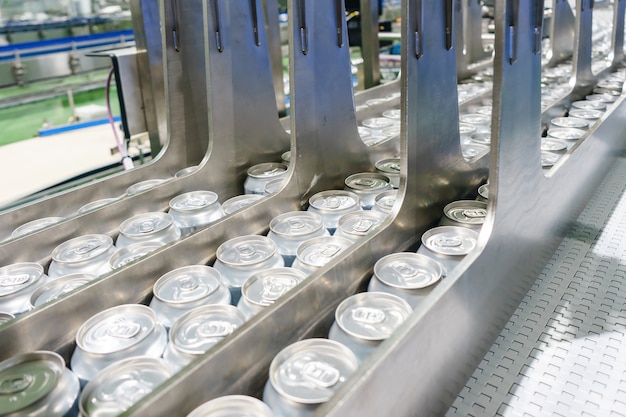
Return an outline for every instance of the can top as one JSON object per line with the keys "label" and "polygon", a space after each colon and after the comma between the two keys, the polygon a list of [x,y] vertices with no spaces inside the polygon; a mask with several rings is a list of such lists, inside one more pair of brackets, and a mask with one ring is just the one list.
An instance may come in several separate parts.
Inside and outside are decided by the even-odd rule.
{"label": "can top", "polygon": [[359,205],[360,203],[359,197],[351,191],[343,190],[330,190],[319,192],[309,198],[309,205],[320,211],[329,213],[351,209]]}
{"label": "can top", "polygon": [[272,232],[282,237],[292,237],[296,238],[313,234],[324,228],[324,223],[322,217],[314,212],[304,211],[292,211],[277,216],[272,219],[269,227]]}
{"label": "can top", "polygon": [[555,152],[567,150],[567,143],[561,140],[552,138],[541,138],[541,151],[551,151]]}
{"label": "can top", "polygon": [[314,338],[300,341],[288,346],[278,353],[271,362],[269,373],[269,380],[275,390],[281,395],[295,402],[309,404],[316,404],[328,401],[339,387],[358,367],[358,359],[347,347],[340,343],[331,340]]}
{"label": "can top", "polygon": [[49,395],[56,387],[65,367],[65,363],[62,357],[55,352],[41,351],[36,351],[15,356],[0,363],[0,415],[10,415],[25,409]]}
{"label": "can top", "polygon": [[559,139],[568,140],[576,140],[580,139],[585,136],[586,132],[583,130],[575,128],[550,128],[547,133],[550,137]]}
{"label": "can top", "polygon": [[286,178],[277,178],[269,181],[265,184],[264,189],[264,193],[268,195],[273,194],[279,191],[282,187],[284,183],[285,179]]}
{"label": "can top", "polygon": [[154,296],[161,301],[170,304],[183,304],[193,302],[208,297],[221,287],[221,275],[219,271],[211,267],[203,265],[192,265],[179,268],[169,272],[160,277],[156,282],[153,287]]}
{"label": "can top", "polygon": [[150,179],[148,180],[142,181],[132,185],[127,188],[126,193],[128,195],[134,195],[139,193],[153,188],[169,180],[170,179]]}
{"label": "can top", "polygon": [[170,209],[180,212],[189,212],[198,211],[216,203],[218,200],[218,195],[211,191],[205,191],[199,190],[185,193],[172,198],[169,202]]}
{"label": "can top", "polygon": [[4,297],[12,295],[39,282],[44,274],[44,270],[42,266],[36,263],[30,262],[22,262],[13,264],[0,268],[0,297]]}
{"label": "can top", "polygon": [[113,246],[113,240],[108,235],[96,234],[90,234],[71,239],[61,244],[54,249],[51,256],[54,261],[58,263],[69,264],[73,264],[87,261],[97,257],[109,251]]}
{"label": "can top", "polygon": [[285,164],[289,164],[291,160],[291,151],[289,150],[287,151],[286,151],[281,154],[281,159]]}
{"label": "can top", "polygon": [[348,213],[339,218],[337,229],[349,235],[360,236],[364,236],[374,230],[384,222],[387,217],[387,215],[383,213],[375,211],[358,211],[354,212]]}
{"label": "can top", "polygon": [[265,197],[260,194],[247,194],[233,197],[224,202],[222,205],[225,214],[231,214],[235,212],[251,205],[261,199]]}
{"label": "can top", "polygon": [[297,285],[307,277],[305,273],[296,269],[285,267],[280,268],[274,268],[262,271],[254,274],[245,281],[242,288],[242,294],[244,298],[252,304],[265,307],[272,305],[275,301]]}
{"label": "can top", "polygon": [[347,334],[360,340],[378,341],[386,339],[411,315],[412,309],[407,302],[395,295],[379,292],[364,292],[349,297],[339,304],[335,312],[335,319],[338,326]]}
{"label": "can top", "polygon": [[109,261],[109,263],[112,269],[118,269],[141,258],[163,246],[163,242],[151,241],[147,241],[133,244],[118,250],[117,252],[113,254]]}
{"label": "can top", "polygon": [[71,274],[55,279],[40,287],[31,295],[31,306],[36,307],[57,299],[62,296],[82,286],[95,279],[96,275],[78,273],[80,274]]}
{"label": "can top", "polygon": [[464,114],[459,116],[459,121],[463,123],[474,125],[489,125],[491,122],[491,115],[487,115],[478,113],[472,113],[470,114]]}
{"label": "can top", "polygon": [[606,80],[602,80],[597,83],[597,87],[602,88],[609,90],[622,90],[623,86],[623,81],[604,79]]}
{"label": "can top", "polygon": [[386,175],[377,173],[364,172],[351,175],[345,179],[344,183],[349,190],[356,192],[374,192],[387,189],[391,187],[389,178]]}
{"label": "can top", "polygon": [[117,416],[132,406],[173,375],[172,371],[163,359],[139,356],[119,361],[107,367],[88,382],[80,396],[79,405],[81,416],[88,417],[92,416],[105,417],[112,417]]}
{"label": "can top", "polygon": [[265,236],[253,235],[247,235],[231,239],[221,244],[217,249],[216,256],[219,261],[227,265],[234,266],[248,266],[261,263],[272,257],[277,251],[276,247],[273,241]]}
{"label": "can top", "polygon": [[586,96],[586,100],[591,101],[599,101],[605,103],[612,103],[616,101],[618,97],[610,94],[592,94]]}
{"label": "can top", "polygon": [[347,248],[352,245],[351,241],[345,238],[336,236],[322,236],[310,239],[302,243],[297,249],[297,257],[303,264],[315,267],[321,267],[328,263],[341,253]]}
{"label": "can top", "polygon": [[149,212],[136,215],[122,222],[119,228],[121,234],[130,237],[136,237],[156,234],[170,227],[173,223],[173,219],[170,214],[162,212]]}
{"label": "can top", "polygon": [[592,120],[596,120],[602,117],[603,113],[602,111],[590,109],[578,109],[574,108],[569,111],[569,116],[582,119]]}
{"label": "can top", "polygon": [[253,178],[264,179],[276,178],[283,175],[287,172],[288,168],[286,164],[273,162],[263,163],[255,165],[251,167],[247,170],[247,175]]}
{"label": "can top", "polygon": [[481,225],[484,223],[487,212],[487,203],[479,201],[469,200],[461,200],[459,201],[455,201],[448,204],[444,207],[444,215],[455,222],[471,225]]}
{"label": "can top", "polygon": [[461,148],[463,157],[467,159],[471,159],[478,156],[488,152],[490,148],[488,146],[475,143],[470,143],[468,144],[462,144]]}
{"label": "can top", "polygon": [[484,145],[490,145],[491,143],[491,133],[489,132],[476,132],[471,135],[471,141],[469,142]]}
{"label": "can top", "polygon": [[86,321],[79,329],[76,336],[76,343],[83,351],[95,354],[108,354],[124,350],[140,343],[155,330],[156,322],[156,314],[147,306],[136,304],[127,304],[113,307],[96,314]]}
{"label": "can top", "polygon": [[431,229],[425,232],[421,238],[422,242],[426,248],[436,253],[444,255],[463,256],[469,253],[476,247],[479,234],[475,231],[466,227],[456,226],[439,226]]}
{"label": "can top", "polygon": [[357,128],[360,138],[363,139],[368,137],[372,135],[372,129],[369,128],[364,126],[358,126]]}
{"label": "can top", "polygon": [[390,213],[394,206],[397,200],[398,190],[389,190],[378,194],[375,198],[375,206],[379,209],[386,213]]}
{"label": "can top", "polygon": [[60,222],[66,219],[63,217],[46,217],[31,221],[20,226],[15,229],[11,234],[11,238],[17,238],[43,229]]}
{"label": "can top", "polygon": [[569,128],[586,129],[589,125],[589,121],[587,120],[575,117],[558,117],[551,119],[551,124],[557,127]]}
{"label": "can top", "polygon": [[400,109],[391,109],[384,111],[382,114],[383,117],[388,118],[394,120],[400,120],[401,117],[401,113]]}
{"label": "can top", "polygon": [[231,305],[214,304],[197,307],[189,311],[179,318],[171,327],[169,337],[170,341],[176,349],[185,353],[195,355],[203,354],[225,337],[232,333],[246,321],[242,311]]}
{"label": "can top", "polygon": [[478,194],[482,197],[488,200],[489,196],[489,184],[487,183],[482,185],[478,188]]}
{"label": "can top", "polygon": [[582,101],[578,101],[572,102],[571,106],[574,108],[582,109],[601,110],[601,111],[606,109],[606,104],[600,101],[580,100]]}
{"label": "can top", "polygon": [[374,267],[374,274],[376,279],[389,286],[402,289],[418,289],[427,287],[434,284],[442,278],[443,273],[443,269],[440,263],[424,255],[413,253],[402,252],[388,255],[378,260]]}
{"label": "can top", "polygon": [[178,178],[184,177],[193,173],[197,171],[200,167],[198,166],[191,166],[178,170],[173,177]]}
{"label": "can top", "polygon": [[543,168],[551,167],[560,159],[560,155],[549,152],[543,151],[541,151],[541,164]]}
{"label": "can top", "polygon": [[362,125],[369,128],[378,130],[383,128],[392,126],[394,122],[390,119],[385,117],[373,117],[375,118],[370,118],[362,120]]}
{"label": "can top", "polygon": [[84,205],[77,210],[78,214],[82,214],[91,211],[105,206],[111,204],[116,201],[120,199],[116,197],[112,197],[110,198],[106,198],[93,201]]}
{"label": "can top", "polygon": [[399,175],[401,170],[400,158],[388,158],[377,161],[375,164],[375,168],[380,171],[388,175]]}
{"label": "can top", "polygon": [[466,123],[459,123],[459,131],[461,135],[470,135],[476,132],[477,129],[475,125],[470,124]]}
{"label": "can top", "polygon": [[493,110],[492,106],[488,105],[483,105],[485,106],[480,106],[475,109],[475,113],[489,116],[491,117]]}
{"label": "can top", "polygon": [[7,312],[0,312],[0,325],[9,321],[15,318],[16,317],[12,314]]}
{"label": "can top", "polygon": [[239,417],[243,416],[250,417],[272,417],[273,414],[270,408],[263,402],[253,397],[242,395],[231,395],[216,398],[199,406],[186,416],[189,417]]}

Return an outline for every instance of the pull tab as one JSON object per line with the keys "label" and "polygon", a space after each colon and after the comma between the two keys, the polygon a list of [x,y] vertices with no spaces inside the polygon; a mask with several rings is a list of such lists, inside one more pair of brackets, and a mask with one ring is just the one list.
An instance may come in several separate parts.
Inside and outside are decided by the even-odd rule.
{"label": "pull tab", "polygon": [[264,301],[274,302],[283,295],[291,289],[295,287],[298,283],[296,279],[289,277],[267,277],[263,279],[263,290],[262,297]]}
{"label": "pull tab", "polygon": [[374,223],[370,220],[366,219],[360,219],[354,224],[353,229],[356,232],[362,233],[366,232],[370,230]]}
{"label": "pull tab", "polygon": [[453,21],[453,0],[446,0],[445,5],[445,42],[446,50],[452,50],[452,43]]}
{"label": "pull tab", "polygon": [[368,187],[370,188],[374,186],[376,182],[377,181],[370,179],[366,179],[362,178],[354,181],[354,184],[360,186],[364,187]]}
{"label": "pull tab", "polygon": [[74,251],[77,255],[85,255],[91,252],[100,247],[100,244],[94,242],[90,242],[78,248]]}
{"label": "pull tab", "polygon": [[485,218],[486,216],[486,210],[482,209],[465,209],[467,210],[463,210],[463,215],[468,218],[473,219]]}
{"label": "pull tab", "polygon": [[399,163],[394,163],[396,162],[389,164],[389,169],[393,171],[400,172],[401,168]]}
{"label": "pull tab", "polygon": [[463,242],[457,237],[442,237],[435,240],[434,244],[441,247],[448,248],[453,248],[462,246]]}
{"label": "pull tab", "polygon": [[257,0],[251,0],[251,9],[253,22],[253,30],[255,42],[255,45],[260,46],[259,28],[258,15],[258,4]]}
{"label": "pull tab", "polygon": [[27,389],[35,380],[34,376],[27,374],[22,375],[5,379],[0,382],[0,395],[13,395],[23,391]]}
{"label": "pull tab", "polygon": [[304,55],[307,55],[309,50],[308,45],[308,39],[306,13],[306,0],[299,0],[299,7],[300,11],[299,16],[299,31],[301,46],[301,50]]}
{"label": "pull tab", "polygon": [[141,233],[149,233],[154,231],[155,229],[155,225],[153,221],[145,221],[141,223],[138,228]]}
{"label": "pull tab", "polygon": [[352,317],[354,321],[365,324],[377,324],[381,323],[385,320],[386,316],[382,310],[374,308],[364,307],[358,307],[352,311]]}
{"label": "pull tab", "polygon": [[517,61],[517,34],[519,22],[519,0],[509,0],[507,3],[507,14],[509,23],[508,25],[507,52],[509,59],[510,65]]}
{"label": "pull tab", "polygon": [[296,219],[289,219],[288,222],[290,229],[295,230],[299,230],[303,228],[304,228],[305,224],[302,220],[303,219],[294,218]]}
{"label": "pull tab", "polygon": [[411,278],[417,275],[419,271],[414,268],[408,264],[403,262],[399,262],[392,265],[390,265],[391,269],[393,270],[402,277],[406,279],[407,278]]}
{"label": "pull tab", "polygon": [[319,254],[324,257],[330,258],[334,256],[338,253],[340,252],[341,248],[339,245],[330,244],[325,246],[319,250]]}
{"label": "pull tab", "polygon": [[193,197],[188,200],[188,202],[189,206],[197,208],[206,206],[208,204],[208,200],[206,198],[198,197]]}
{"label": "pull tab", "polygon": [[122,320],[111,325],[105,332],[110,336],[119,339],[129,339],[134,337],[141,331],[141,327],[138,323]]}
{"label": "pull tab", "polygon": [[339,371],[328,363],[317,361],[312,361],[305,364],[302,369],[302,375],[304,379],[320,387],[326,388],[335,385],[339,380],[341,375]]}
{"label": "pull tab", "polygon": [[325,200],[325,207],[331,209],[336,209],[340,207],[341,205],[340,199],[336,197],[331,197]]}
{"label": "pull tab", "polygon": [[223,337],[227,336],[235,330],[235,326],[233,324],[226,321],[216,320],[218,321],[210,321],[203,323],[199,326],[197,331],[200,336],[204,338]]}
{"label": "pull tab", "polygon": [[[154,387],[150,385],[147,381],[142,379],[138,374],[124,381],[114,389],[113,398],[127,405],[132,405],[138,402],[142,398],[149,394],[153,389]],[[101,400],[105,399],[102,393],[98,397],[102,396]]]}
{"label": "pull tab", "polygon": [[176,281],[178,285],[178,288],[184,292],[187,292],[192,291],[198,287],[199,283],[197,279],[191,275],[183,275],[181,276],[176,278]]}
{"label": "pull tab", "polygon": [[180,50],[179,44],[178,23],[178,12],[177,14],[178,7],[177,0],[171,0],[170,4],[171,8],[172,16],[172,39],[174,50],[178,53]]}
{"label": "pull tab", "polygon": [[254,255],[255,255],[256,251],[254,247],[252,245],[248,244],[243,244],[236,247],[237,252],[241,255],[242,258],[248,258]]}
{"label": "pull tab", "polygon": [[415,23],[414,40],[414,44],[415,42],[414,49],[415,56],[418,60],[423,54],[422,35],[422,27],[423,7],[422,0],[416,0],[416,5],[415,3],[416,9],[415,13],[416,19]]}
{"label": "pull tab", "polygon": [[343,26],[344,10],[342,6],[342,0],[335,0],[336,12],[336,24],[337,42],[338,48],[342,48],[344,44],[343,41]]}
{"label": "pull tab", "polygon": [[9,287],[20,286],[26,283],[31,277],[27,274],[17,274],[19,275],[0,276],[0,287]]}
{"label": "pull tab", "polygon": [[221,27],[220,4],[220,0],[214,0],[215,25],[216,26],[215,31],[215,36],[216,44],[218,52],[222,53],[224,49],[222,41]]}

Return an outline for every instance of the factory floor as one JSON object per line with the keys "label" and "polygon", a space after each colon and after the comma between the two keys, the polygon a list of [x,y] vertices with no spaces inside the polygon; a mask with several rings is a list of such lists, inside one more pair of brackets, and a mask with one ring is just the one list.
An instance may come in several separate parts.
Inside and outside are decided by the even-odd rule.
{"label": "factory floor", "polygon": [[28,195],[72,178],[76,176],[120,161],[119,153],[111,154],[116,145],[110,125],[106,124],[51,136],[34,138],[6,145],[0,147],[0,180],[2,192],[0,196],[0,208]]}

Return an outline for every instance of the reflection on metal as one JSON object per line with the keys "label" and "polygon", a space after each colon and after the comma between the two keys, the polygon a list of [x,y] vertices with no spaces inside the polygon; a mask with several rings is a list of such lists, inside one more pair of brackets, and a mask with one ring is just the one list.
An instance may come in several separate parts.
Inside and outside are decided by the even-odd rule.
{"label": "reflection on metal", "polygon": [[574,40],[576,28],[576,24],[574,15],[568,0],[552,0],[552,16],[550,22],[549,32],[550,44],[550,49],[547,55],[549,59],[549,65],[552,66],[556,65],[562,61],[571,57],[574,49]]}
{"label": "reflection on metal", "polygon": [[278,110],[280,116],[285,116],[286,112],[286,107],[284,87],[281,43],[279,17],[277,12],[279,8],[278,0],[263,0],[263,8],[265,20],[265,27],[271,64],[276,98],[276,103]]}
{"label": "reflection on metal", "polygon": [[613,24],[611,57],[612,59],[612,66],[621,65],[624,58],[624,34],[626,10],[626,0],[615,0],[614,3]]}
{"label": "reflection on metal", "polygon": [[593,0],[576,0],[576,28],[574,40],[573,67],[573,75],[574,85],[579,88],[589,88],[594,81],[594,77],[591,66],[592,52],[592,30],[593,8]]}
{"label": "reflection on metal", "polygon": [[362,41],[361,52],[363,60],[363,73],[364,75],[363,84],[366,89],[376,86],[380,83],[380,63],[379,59],[380,45],[378,34],[379,30],[379,0],[360,0],[361,38]]}
{"label": "reflection on metal", "polygon": [[483,32],[483,23],[481,6],[480,1],[474,0],[453,0],[450,8],[454,25],[454,36],[456,40],[457,68],[457,74],[460,79],[469,77],[490,63],[491,52],[485,50],[482,38]]}

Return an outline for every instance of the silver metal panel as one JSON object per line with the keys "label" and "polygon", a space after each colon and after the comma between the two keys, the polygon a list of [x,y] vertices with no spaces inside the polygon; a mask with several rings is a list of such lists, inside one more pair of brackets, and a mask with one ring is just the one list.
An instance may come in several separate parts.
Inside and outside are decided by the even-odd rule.
{"label": "silver metal panel", "polygon": [[[533,19],[538,3],[497,1],[494,110],[490,180],[489,215],[480,237],[480,249],[466,258],[433,292],[425,304],[417,308],[407,325],[382,346],[317,414],[330,416],[441,415],[446,411],[486,350],[548,260],[571,221],[575,218],[624,146],[624,138],[614,134],[626,115],[626,106],[622,100],[605,121],[590,134],[571,155],[546,178],[542,174],[539,161],[539,133],[540,58],[534,52]],[[514,41],[508,29],[514,8],[519,11]],[[508,44],[516,43],[516,60],[511,62]]]}
{"label": "silver metal panel", "polygon": [[573,67],[573,75],[574,85],[579,88],[588,89],[595,79],[591,68],[592,46],[592,31],[593,9],[593,0],[576,0],[576,11],[575,22],[576,28],[574,40]]}
{"label": "silver metal panel", "polygon": [[272,72],[276,97],[276,103],[279,115],[284,116],[286,113],[286,107],[283,74],[284,76],[283,66],[282,45],[280,33],[280,25],[278,13],[279,7],[278,0],[263,0],[263,9],[265,18],[266,30],[266,34],[272,67]]}
{"label": "silver metal panel", "polygon": [[552,0],[552,17],[550,21],[549,34],[550,44],[547,56],[549,60],[549,65],[553,66],[566,59],[572,56],[574,49],[574,39],[576,31],[576,24],[574,14],[569,4],[568,0]]}
{"label": "silver metal panel", "polygon": [[[380,84],[380,64],[379,60],[380,44],[378,35],[379,29],[379,9],[378,0],[360,0],[361,36],[362,45],[361,48],[361,53],[363,60],[363,83],[365,90]],[[340,10],[345,10],[342,5]]]}
{"label": "silver metal panel", "polygon": [[612,41],[612,64],[617,65],[621,64],[624,58],[624,31],[626,11],[626,0],[616,0],[614,3],[613,24]]}

